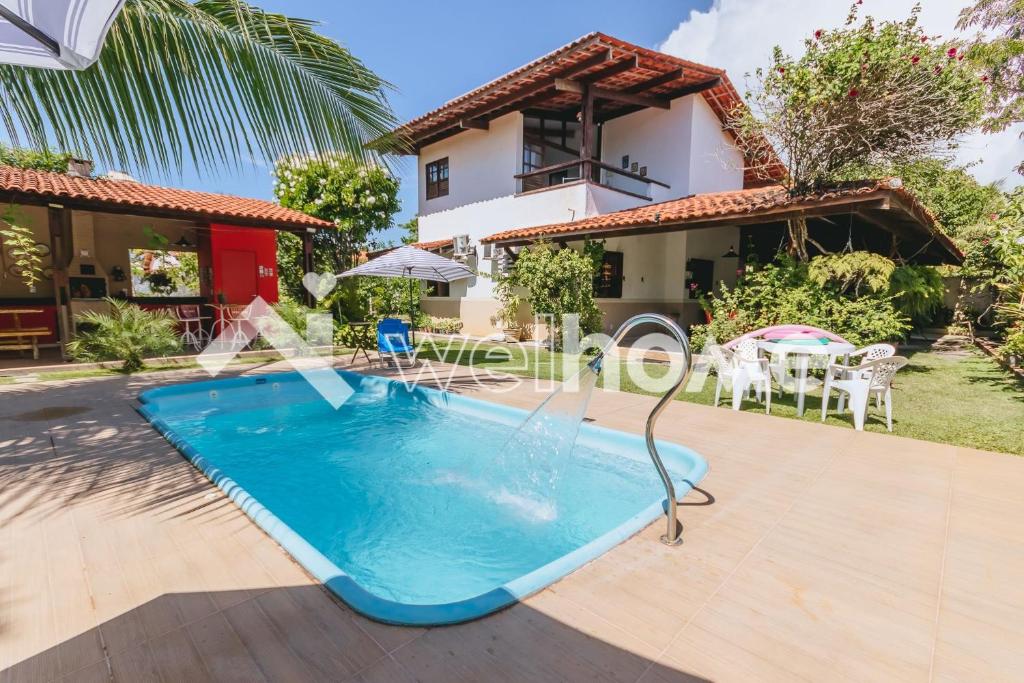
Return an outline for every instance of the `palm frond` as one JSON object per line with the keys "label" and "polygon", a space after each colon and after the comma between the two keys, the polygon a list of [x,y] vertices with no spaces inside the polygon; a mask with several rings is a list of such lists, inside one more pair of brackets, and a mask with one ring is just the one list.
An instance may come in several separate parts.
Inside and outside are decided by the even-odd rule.
{"label": "palm frond", "polygon": [[0,65],[0,119],[14,143],[65,149],[113,167],[144,173],[151,171],[180,171],[188,159],[204,170],[257,158],[270,161],[289,154],[340,152],[365,160],[367,143],[388,133],[397,124],[385,97],[391,86],[338,43],[317,33],[315,22],[263,11],[240,0],[129,0],[111,30],[97,63],[84,71],[55,71]]}

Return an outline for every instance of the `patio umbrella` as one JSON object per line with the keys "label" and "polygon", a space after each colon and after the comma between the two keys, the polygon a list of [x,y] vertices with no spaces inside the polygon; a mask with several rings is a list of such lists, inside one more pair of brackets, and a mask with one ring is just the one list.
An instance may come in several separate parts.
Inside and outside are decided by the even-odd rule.
{"label": "patio umbrella", "polygon": [[0,0],[0,63],[31,67],[80,70],[89,66],[97,59],[108,30],[124,4],[124,0]]}
{"label": "patio umbrella", "polygon": [[403,246],[342,273],[337,277],[368,276],[406,278],[410,280],[410,319],[413,336],[411,340],[415,341],[414,324],[414,313],[415,305],[413,280],[424,280],[450,282],[474,277],[475,273],[464,265],[436,254],[411,246]]}

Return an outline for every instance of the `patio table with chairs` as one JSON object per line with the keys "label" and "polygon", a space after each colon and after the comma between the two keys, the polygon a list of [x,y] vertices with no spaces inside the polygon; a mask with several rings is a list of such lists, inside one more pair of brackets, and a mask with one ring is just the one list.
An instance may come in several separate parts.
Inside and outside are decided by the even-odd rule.
{"label": "patio table with chairs", "polygon": [[[821,413],[823,422],[826,418],[831,392],[838,393],[837,410],[843,414],[848,399],[856,430],[862,431],[870,399],[874,398],[879,408],[885,407],[887,428],[892,431],[892,400],[891,383],[897,371],[908,363],[907,359],[895,355],[897,349],[889,344],[873,344],[860,349],[841,337],[825,330],[805,325],[785,325],[765,328],[745,334],[710,350],[717,377],[714,405],[719,405],[723,387],[731,388],[732,408],[738,411],[744,397],[754,392],[758,403],[764,395],[766,412],[770,413],[773,381],[778,388],[780,397],[785,390],[795,393],[797,417],[804,415],[807,392],[819,386],[823,388]],[[811,375],[812,368],[824,370],[823,380]],[[851,365],[851,358],[862,360],[858,365]]]}

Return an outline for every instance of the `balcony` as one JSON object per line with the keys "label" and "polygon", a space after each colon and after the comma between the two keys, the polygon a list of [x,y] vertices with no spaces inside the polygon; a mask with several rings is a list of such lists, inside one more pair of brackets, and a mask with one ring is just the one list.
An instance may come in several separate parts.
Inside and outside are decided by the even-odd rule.
{"label": "balcony", "polygon": [[575,159],[569,161],[558,163],[515,175],[517,194],[521,194],[559,187],[569,184],[581,182],[585,179],[589,182],[625,194],[647,200],[652,200],[651,188],[655,185],[669,189],[669,184],[593,159],[587,160]]}

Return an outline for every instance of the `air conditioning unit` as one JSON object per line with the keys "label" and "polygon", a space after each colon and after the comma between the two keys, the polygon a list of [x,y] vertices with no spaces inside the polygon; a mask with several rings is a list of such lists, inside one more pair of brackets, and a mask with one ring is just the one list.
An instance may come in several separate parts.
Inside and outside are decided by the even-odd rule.
{"label": "air conditioning unit", "polygon": [[469,235],[464,234],[453,236],[453,252],[456,257],[470,255],[470,240]]}

